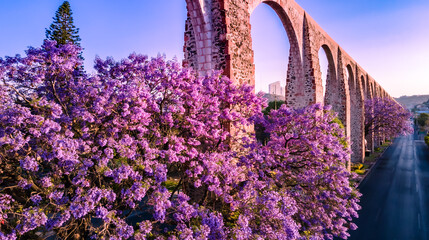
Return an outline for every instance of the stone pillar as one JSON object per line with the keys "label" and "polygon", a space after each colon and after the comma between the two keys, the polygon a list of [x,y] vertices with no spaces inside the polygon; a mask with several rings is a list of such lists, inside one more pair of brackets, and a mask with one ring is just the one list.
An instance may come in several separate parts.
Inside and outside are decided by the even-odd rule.
{"label": "stone pillar", "polygon": [[361,85],[361,81],[359,79],[359,70],[356,66],[355,70],[356,76],[349,78],[350,99],[351,113],[351,127],[352,157],[352,162],[363,162],[365,155],[365,151],[364,120],[364,107],[363,94]]}
{"label": "stone pillar", "polygon": [[318,48],[316,51],[314,44],[314,36],[312,36],[313,32],[308,23],[306,15],[305,14],[304,18],[303,51],[303,61],[304,79],[305,83],[304,88],[304,93],[305,97],[302,102],[303,106],[316,103],[324,103],[323,95],[323,91],[322,80],[320,74],[320,66],[318,60]]}
{"label": "stone pillar", "polygon": [[349,88],[345,74],[345,69],[344,69],[342,53],[340,49],[338,49],[337,68],[338,77],[338,81],[343,87],[344,85],[344,98],[342,101],[344,104],[342,111],[339,112],[339,117],[343,124],[345,128],[345,132],[347,137],[350,138],[351,134],[350,123],[350,99]]}

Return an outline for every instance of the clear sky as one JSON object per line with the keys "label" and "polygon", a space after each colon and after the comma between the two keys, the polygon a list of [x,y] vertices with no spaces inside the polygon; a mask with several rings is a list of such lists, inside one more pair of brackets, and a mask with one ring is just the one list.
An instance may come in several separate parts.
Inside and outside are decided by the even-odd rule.
{"label": "clear sky", "polygon": [[[426,72],[429,68],[429,0],[296,0],[336,42],[337,42],[372,76],[393,96],[398,97],[402,95],[429,94],[429,76]],[[81,43],[84,48],[85,65],[90,68],[96,54],[102,57],[113,56],[117,61],[133,52],[154,56],[159,53],[164,54],[169,58],[176,56],[180,61],[183,57],[183,36],[186,8],[184,0],[128,0],[124,1],[102,0],[70,0],[76,27],[80,28]],[[45,36],[45,29],[51,24],[53,15],[63,0],[0,0],[0,56],[22,54],[28,46],[40,46]],[[257,8],[251,17],[253,45],[254,45],[257,83],[257,90],[267,90],[268,83],[285,79],[289,44],[281,23],[273,10],[263,4]]]}

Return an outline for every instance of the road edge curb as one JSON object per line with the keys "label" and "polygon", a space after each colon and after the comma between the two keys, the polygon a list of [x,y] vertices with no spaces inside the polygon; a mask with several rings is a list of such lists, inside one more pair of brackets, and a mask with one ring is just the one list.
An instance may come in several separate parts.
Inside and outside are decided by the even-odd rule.
{"label": "road edge curb", "polygon": [[357,187],[355,188],[359,188],[362,183],[363,182],[367,179],[368,175],[372,172],[372,169],[376,167],[379,163],[381,161],[379,161],[380,159],[385,153],[393,144],[393,141],[389,146],[385,148],[378,158],[376,159],[374,164],[372,164],[372,165],[367,171],[363,177],[357,184]]}

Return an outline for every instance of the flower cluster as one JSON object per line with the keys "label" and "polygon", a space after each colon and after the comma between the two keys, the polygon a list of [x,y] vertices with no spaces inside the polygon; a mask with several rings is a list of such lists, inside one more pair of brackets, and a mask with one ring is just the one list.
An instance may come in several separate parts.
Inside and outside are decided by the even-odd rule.
{"label": "flower cluster", "polygon": [[[356,227],[351,221],[353,217],[357,217],[359,193],[349,185],[350,174],[345,167],[349,159],[350,150],[344,142],[345,138],[344,130],[336,122],[336,115],[328,108],[317,104],[298,110],[289,109],[284,104],[280,109],[271,111],[267,117],[260,118],[257,122],[264,127],[270,138],[265,144],[253,143],[248,146],[253,151],[241,158],[241,162],[246,168],[258,170],[249,172],[248,180],[251,180],[240,194],[242,199],[255,199],[253,209],[259,209],[260,215],[245,214],[245,224],[252,229],[258,229],[264,239],[294,239],[304,236],[316,239],[332,239],[335,235],[347,239],[347,230]],[[270,229],[265,225],[271,222]]]}
{"label": "flower cluster", "polygon": [[389,139],[396,137],[399,135],[405,135],[413,132],[410,119],[411,119],[412,115],[411,113],[394,100],[390,98],[376,98],[372,99],[367,99],[365,102],[365,135],[372,134],[376,137],[385,137]]}
{"label": "flower cluster", "polygon": [[[65,238],[71,234],[86,239],[280,239],[347,237],[347,229],[356,227],[351,223],[351,217],[356,216],[358,193],[349,184],[345,165],[350,151],[341,143],[344,139],[342,131],[333,120],[335,116],[328,110],[317,105],[298,110],[283,107],[264,118],[261,112],[265,104],[261,97],[253,93],[253,86],[236,85],[218,72],[200,78],[193,70],[181,68],[177,62],[134,54],[121,61],[95,59],[95,74],[88,76],[82,70],[78,47],[71,45],[56,46],[55,42],[46,41],[41,48],[30,48],[25,57],[16,56],[0,60],[0,211],[4,221],[0,226],[0,239],[35,238],[46,232],[53,232],[60,238]],[[269,136],[266,144],[259,144],[251,130],[254,124],[262,124]]]}

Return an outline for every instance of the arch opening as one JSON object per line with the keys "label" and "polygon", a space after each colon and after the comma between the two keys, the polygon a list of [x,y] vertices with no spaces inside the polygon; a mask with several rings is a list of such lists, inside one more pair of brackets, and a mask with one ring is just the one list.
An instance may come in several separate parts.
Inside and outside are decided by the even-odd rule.
{"label": "arch opening", "polygon": [[282,102],[280,104],[285,101],[285,90],[290,51],[291,46],[289,42],[289,38],[286,31],[285,31],[283,22],[276,10],[272,6],[272,4],[259,4],[252,13],[250,17],[251,30],[252,46],[254,56],[255,76],[255,91],[258,92],[263,91],[269,102]]}
{"label": "arch opening", "polygon": [[337,80],[336,74],[336,70],[333,56],[331,51],[329,47],[325,44],[320,47],[318,52],[319,66],[321,76],[323,93],[324,105],[330,105],[339,104],[338,101],[340,99],[340,95],[339,91],[340,87]]}
{"label": "arch opening", "polygon": [[[251,39],[253,55],[253,64],[255,73],[254,82],[256,92],[264,92],[269,104],[263,113],[267,113],[272,109],[278,109],[281,105],[286,103],[287,86],[290,79],[296,79],[296,73],[301,66],[300,51],[296,37],[290,20],[282,7],[276,3],[271,1],[264,1],[263,4],[259,4],[251,13],[250,17]],[[255,133],[257,140],[263,143],[267,140],[268,136],[266,135],[262,126],[255,125]]]}
{"label": "arch opening", "polygon": [[367,90],[365,80],[365,78],[362,74],[361,76],[361,83],[363,94],[364,101],[367,97]]}
{"label": "arch opening", "polygon": [[184,43],[183,47],[184,53],[184,59],[182,63],[184,67],[190,67],[199,72],[200,75],[204,75],[208,69],[204,69],[203,61],[198,57],[203,55],[204,42],[202,38],[202,34],[197,34],[196,28],[202,30],[205,23],[203,14],[202,10],[202,6],[200,0],[186,0],[187,18],[185,22]]}
{"label": "arch opening", "polygon": [[[303,98],[297,94],[304,91],[301,51],[293,25],[285,9],[280,4],[273,0],[264,1],[260,0],[253,3],[250,13],[251,36],[252,40],[252,48],[254,56],[255,78],[255,91],[265,90],[263,92],[270,92],[268,88],[268,82],[263,82],[267,80],[272,83],[280,81],[280,91],[283,93],[283,98],[287,105],[291,107],[296,105],[297,98]],[[273,59],[269,57],[264,57],[264,48],[272,48],[274,52],[273,56],[278,56],[277,61],[277,70],[273,71],[267,71],[268,67],[264,69],[264,65]],[[258,28],[264,31],[270,28],[275,28],[272,32],[279,36],[277,43],[272,40],[274,39],[269,37],[271,33],[266,34],[262,33],[258,33]],[[279,73],[274,79],[265,79],[264,72]],[[262,11],[270,15],[258,21],[258,16]],[[277,91],[279,86],[277,82],[275,89],[271,91]],[[267,25],[266,22],[272,22]]]}
{"label": "arch opening", "polygon": [[349,85],[349,87],[353,87],[353,89],[355,85],[354,84],[354,79],[353,72],[352,68],[350,64],[348,64],[346,68],[346,75]]}
{"label": "arch opening", "polygon": [[[323,93],[323,97],[325,100],[326,92],[326,84],[328,76],[328,59],[324,50],[322,49],[324,48],[320,48],[318,53],[320,70],[321,74],[322,84]],[[326,104],[326,99],[325,102]]]}

